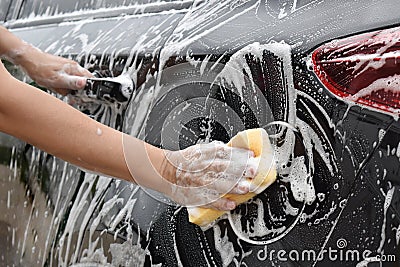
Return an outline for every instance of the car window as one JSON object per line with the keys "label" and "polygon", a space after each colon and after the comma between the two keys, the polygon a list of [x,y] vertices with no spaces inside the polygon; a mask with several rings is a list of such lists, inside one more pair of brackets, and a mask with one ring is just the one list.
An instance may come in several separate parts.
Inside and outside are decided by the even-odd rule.
{"label": "car window", "polygon": [[110,8],[122,6],[127,6],[132,5],[153,3],[162,2],[172,2],[175,0],[101,0],[97,1],[89,0],[72,1],[58,0],[33,0],[29,1],[24,1],[21,9],[19,18],[25,18],[37,16],[50,16],[64,13],[68,13],[84,9],[89,9]]}

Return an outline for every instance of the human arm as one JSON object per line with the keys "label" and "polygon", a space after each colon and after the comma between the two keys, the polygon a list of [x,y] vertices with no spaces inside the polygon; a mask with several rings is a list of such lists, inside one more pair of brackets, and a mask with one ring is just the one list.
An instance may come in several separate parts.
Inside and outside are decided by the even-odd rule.
{"label": "human arm", "polygon": [[[0,87],[0,131],[13,135],[53,155],[85,169],[101,173],[136,183],[160,192],[184,205],[194,203],[190,200],[202,194],[200,204],[215,208],[228,210],[234,208],[235,203],[226,199],[220,198],[213,199],[212,203],[201,202],[208,197],[230,192],[243,194],[248,192],[248,188],[242,184],[238,185],[244,170],[240,169],[231,170],[227,165],[230,161],[226,156],[233,152],[238,155],[249,157],[249,153],[245,151],[233,150],[220,144],[215,148],[202,146],[205,158],[200,158],[195,146],[182,151],[167,151],[157,148],[137,139],[117,131],[97,122],[60,100],[44,92],[17,80],[8,73],[2,64],[0,64],[0,79],[2,83]],[[220,179],[228,178],[230,183],[211,183]],[[254,166],[248,173],[248,177],[253,177],[255,173]],[[191,163],[202,162],[196,166]],[[183,164],[179,173],[178,167]],[[213,156],[213,151],[219,152]],[[204,188],[200,186],[208,184]]]}
{"label": "human arm", "polygon": [[[122,138],[121,133],[97,122],[60,100],[44,92],[17,80],[10,75],[1,63],[0,65],[0,131],[13,135],[54,155],[86,169],[99,172],[118,177],[129,177],[128,171],[124,166],[124,160],[122,156],[122,152],[118,151]],[[97,135],[98,129],[102,129],[102,135]]]}
{"label": "human arm", "polygon": [[13,63],[22,67],[23,69],[36,83],[49,89],[64,95],[68,93],[71,89],[74,90],[83,89],[86,83],[86,77],[92,77],[91,73],[72,60],[56,56],[43,52],[37,48],[23,41],[0,25],[0,57],[5,58]]}

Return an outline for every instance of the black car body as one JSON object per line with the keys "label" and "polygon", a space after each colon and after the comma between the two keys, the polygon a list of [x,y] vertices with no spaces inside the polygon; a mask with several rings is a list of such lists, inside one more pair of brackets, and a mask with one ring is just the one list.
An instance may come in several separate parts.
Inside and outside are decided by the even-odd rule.
{"label": "black car body", "polygon": [[[128,73],[138,88],[127,105],[97,101],[74,105],[90,116],[110,126],[155,145],[169,149],[181,149],[196,143],[217,140],[226,142],[241,129],[262,127],[268,129],[274,137],[279,176],[277,182],[249,203],[242,205],[207,231],[189,223],[186,210],[166,203],[163,197],[125,182],[84,172],[33,147],[5,135],[1,136],[2,182],[0,232],[3,241],[0,260],[6,265],[25,266],[324,266],[398,266],[400,261],[400,194],[399,92],[388,85],[389,95],[353,98],[354,92],[343,93],[350,85],[359,90],[380,79],[400,75],[400,31],[399,2],[393,0],[341,1],[306,0],[277,1],[97,1],[78,1],[72,4],[65,1],[1,1],[0,17],[15,34],[45,51],[77,60],[85,67],[112,76]],[[355,65],[359,63],[367,70],[367,83],[361,87],[351,83],[357,76]],[[17,68],[7,65],[17,78],[26,79]],[[367,65],[384,56],[383,66]],[[273,120],[282,122],[272,127]],[[390,43],[390,50],[381,49]]]}

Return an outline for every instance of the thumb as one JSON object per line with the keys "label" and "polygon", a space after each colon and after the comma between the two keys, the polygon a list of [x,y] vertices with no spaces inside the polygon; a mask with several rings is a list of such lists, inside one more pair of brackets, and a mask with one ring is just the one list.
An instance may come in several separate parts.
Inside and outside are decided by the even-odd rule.
{"label": "thumb", "polygon": [[86,79],[85,77],[77,76],[66,76],[65,78],[67,87],[65,88],[75,90],[80,90],[84,88],[86,84]]}

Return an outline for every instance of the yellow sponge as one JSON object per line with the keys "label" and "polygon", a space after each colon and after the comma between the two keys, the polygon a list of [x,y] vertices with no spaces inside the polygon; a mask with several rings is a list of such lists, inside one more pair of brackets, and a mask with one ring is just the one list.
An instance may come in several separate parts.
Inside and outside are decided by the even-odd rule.
{"label": "yellow sponge", "polygon": [[[232,138],[228,144],[229,146],[248,149],[254,151],[255,157],[260,159],[256,177],[253,179],[248,179],[252,186],[255,190],[244,195],[226,194],[224,197],[234,201],[239,204],[243,203],[254,197],[256,195],[262,192],[276,180],[276,169],[272,147],[268,135],[264,129],[259,128],[257,129],[251,129],[240,132]],[[196,208],[188,208],[189,216],[189,221],[200,226],[207,226],[226,212],[212,209],[194,207]]]}

